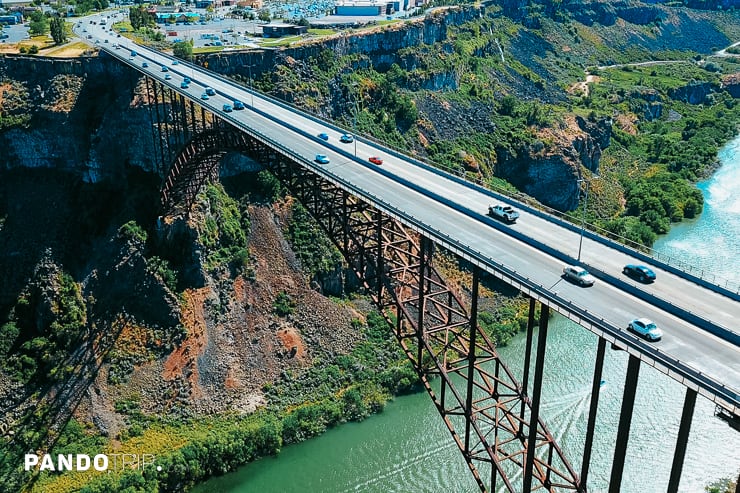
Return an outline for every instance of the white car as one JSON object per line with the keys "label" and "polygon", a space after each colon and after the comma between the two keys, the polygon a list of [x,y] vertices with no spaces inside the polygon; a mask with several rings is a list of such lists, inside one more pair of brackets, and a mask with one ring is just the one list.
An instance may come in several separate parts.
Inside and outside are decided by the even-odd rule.
{"label": "white car", "polygon": [[563,269],[563,273],[565,278],[582,286],[592,286],[596,279],[585,269],[581,267],[577,266],[568,265]]}
{"label": "white car", "polygon": [[628,330],[632,331],[650,341],[654,342],[660,340],[663,335],[662,329],[661,331],[654,322],[646,318],[639,318],[631,321],[628,326]]}

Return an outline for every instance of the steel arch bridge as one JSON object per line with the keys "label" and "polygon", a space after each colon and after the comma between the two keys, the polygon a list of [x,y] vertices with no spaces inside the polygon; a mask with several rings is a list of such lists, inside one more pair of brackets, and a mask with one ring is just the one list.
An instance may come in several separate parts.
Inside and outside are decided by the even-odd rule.
{"label": "steel arch bridge", "polygon": [[[474,266],[471,280],[473,293],[468,297],[447,283],[434,266],[435,242],[353,195],[243,132],[228,128],[214,128],[194,135],[176,156],[164,181],[161,193],[162,215],[187,214],[203,184],[218,177],[218,162],[227,152],[240,152],[263,164],[291,191],[318,222],[344,256],[387,320],[433,401],[482,491],[496,491],[499,484],[509,491],[518,491],[511,478],[524,471],[524,483],[548,491],[585,491],[581,481],[539,415],[539,390],[532,396],[527,395],[527,382],[519,383],[497,354],[494,343],[477,325],[478,290],[482,271]],[[536,314],[536,302],[530,297],[528,336],[530,349]],[[535,389],[541,388],[544,347],[543,343],[537,358]],[[542,335],[547,329],[548,305],[541,305],[538,327]],[[442,388],[435,392],[431,382],[438,377]],[[531,355],[527,350],[527,368]]]}

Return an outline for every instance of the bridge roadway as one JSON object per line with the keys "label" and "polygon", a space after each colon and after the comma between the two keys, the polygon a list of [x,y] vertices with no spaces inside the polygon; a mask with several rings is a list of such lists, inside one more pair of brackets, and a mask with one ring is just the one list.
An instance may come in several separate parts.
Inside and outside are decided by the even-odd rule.
{"label": "bridge roadway", "polygon": [[[638,284],[621,274],[622,267],[628,263],[644,263],[596,239],[583,237],[581,263],[600,273],[600,280],[591,288],[581,288],[561,279],[562,269],[568,259],[573,262],[578,251],[579,233],[562,227],[538,215],[523,211],[517,223],[509,226],[492,222],[485,214],[492,195],[406,161],[396,153],[364,140],[342,145],[339,141],[342,130],[252,92],[211,72],[186,64],[173,65],[173,58],[114,35],[84,21],[75,30],[83,38],[83,27],[98,40],[98,47],[141,72],[197,102],[236,126],[271,139],[304,159],[302,164],[331,179],[350,184],[385,211],[403,220],[410,218],[417,228],[435,232],[439,243],[468,257],[483,258],[487,264],[500,265],[525,287],[535,286],[561,301],[560,312],[692,388],[740,416],[740,348],[737,344],[711,334],[672,309],[674,305],[694,314],[709,325],[722,327],[737,335],[737,320],[740,316],[740,302],[655,266],[658,281],[649,285]],[[663,341],[648,343],[625,331],[626,324],[635,317],[649,317],[665,331]],[[247,110],[224,113],[221,106],[235,99],[245,102]],[[317,153],[328,155],[331,163],[321,166],[313,161]],[[648,301],[650,294],[668,302],[662,310]],[[218,93],[206,101],[199,98],[207,85]],[[367,163],[369,156],[380,156],[384,161],[382,167]],[[186,75],[193,80],[189,89],[180,90],[180,83]],[[166,65],[172,80],[165,80],[161,65]],[[330,136],[327,143],[315,136],[324,131]],[[544,244],[547,248],[535,248],[533,239]],[[130,49],[135,49],[138,56],[130,57]],[[142,68],[142,61],[148,61],[149,68]],[[521,233],[516,239],[511,232]],[[112,48],[115,42],[122,48]]]}

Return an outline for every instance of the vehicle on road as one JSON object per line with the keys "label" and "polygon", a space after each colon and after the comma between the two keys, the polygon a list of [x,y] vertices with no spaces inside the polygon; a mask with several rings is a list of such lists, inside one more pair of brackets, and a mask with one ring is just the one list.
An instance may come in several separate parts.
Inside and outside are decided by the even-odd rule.
{"label": "vehicle on road", "polygon": [[323,140],[326,141],[330,140],[329,139],[329,135],[327,133],[323,132],[319,134],[318,133],[318,137]]}
{"label": "vehicle on road", "polygon": [[172,77],[169,73],[167,74],[166,74],[164,78],[166,79],[164,80],[171,80],[172,78]]}
{"label": "vehicle on road", "polygon": [[200,98],[203,100],[207,100],[209,99],[209,95],[205,92],[201,94]]}
{"label": "vehicle on road", "polygon": [[179,64],[178,60],[173,60],[172,63],[172,65],[177,65]]}
{"label": "vehicle on road", "polygon": [[169,71],[168,67],[167,67],[163,65],[161,67],[161,72],[167,72]]}
{"label": "vehicle on road", "polygon": [[188,82],[184,81],[182,81],[180,85],[181,88],[184,89],[188,89],[189,87],[189,86]]}
{"label": "vehicle on road", "polygon": [[215,96],[216,94],[215,90],[214,89],[210,87],[206,87],[205,90],[206,94],[207,94],[210,96]]}
{"label": "vehicle on road", "polygon": [[327,164],[330,162],[329,158],[325,155],[321,154],[317,154],[315,157],[315,161],[321,164]]}
{"label": "vehicle on road", "polygon": [[582,286],[591,286],[595,283],[595,278],[585,269],[583,267],[568,265],[563,270],[563,274],[566,279]]}
{"label": "vehicle on road", "polygon": [[233,111],[233,107],[229,104],[224,104],[222,108],[224,112],[228,113]]}
{"label": "vehicle on road", "polygon": [[354,141],[354,137],[352,135],[348,134],[344,134],[340,137],[340,141],[343,143],[351,143]]}
{"label": "vehicle on road", "polygon": [[656,278],[654,271],[647,267],[643,265],[628,264],[624,266],[623,271],[624,274],[637,280],[644,283],[648,283],[653,282]]}
{"label": "vehicle on road", "polygon": [[183,81],[188,84],[192,82],[190,78],[186,76],[186,77],[183,78]]}
{"label": "vehicle on road", "polygon": [[662,329],[661,331],[654,322],[646,318],[639,318],[631,321],[628,326],[627,329],[643,337],[649,341],[655,342],[661,339],[663,335]]}
{"label": "vehicle on road", "polygon": [[502,220],[510,224],[514,224],[519,217],[519,213],[510,206],[497,204],[498,205],[490,205],[488,209],[488,215],[497,219]]}
{"label": "vehicle on road", "polygon": [[245,108],[244,104],[239,100],[234,100],[233,103],[233,109],[236,110],[244,110]]}
{"label": "vehicle on road", "polygon": [[133,57],[137,56],[137,52],[133,50],[130,52],[130,56]]}
{"label": "vehicle on road", "polygon": [[382,165],[383,161],[380,157],[374,156],[373,156],[369,158],[369,162],[378,165]]}
{"label": "vehicle on road", "polygon": [[148,68],[148,64],[147,62],[143,62],[142,65],[143,68]]}

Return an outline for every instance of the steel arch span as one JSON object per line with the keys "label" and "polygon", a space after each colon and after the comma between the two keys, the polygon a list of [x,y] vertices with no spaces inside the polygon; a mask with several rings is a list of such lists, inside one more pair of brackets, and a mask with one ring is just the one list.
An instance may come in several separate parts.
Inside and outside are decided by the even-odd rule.
{"label": "steel arch span", "polygon": [[[181,150],[170,169],[162,189],[162,204],[165,214],[187,214],[202,186],[209,180],[218,178],[219,160],[228,152],[241,152],[264,164],[304,206],[332,240],[373,298],[391,327],[442,417],[481,491],[496,492],[501,485],[508,491],[587,491],[539,414],[548,312],[548,305],[542,305],[539,319],[540,342],[534,364],[534,391],[528,396],[528,362],[521,385],[498,356],[494,343],[477,324],[478,285],[483,271],[475,266],[472,272],[472,294],[464,296],[457,287],[448,284],[434,266],[435,243],[421,231],[415,230],[297,162],[294,157],[236,129],[223,128],[204,131],[194,136]],[[530,298],[528,338],[531,342],[535,318],[535,300]],[[439,379],[441,386],[439,393],[433,389],[432,379]],[[528,344],[527,363],[532,344]]]}

